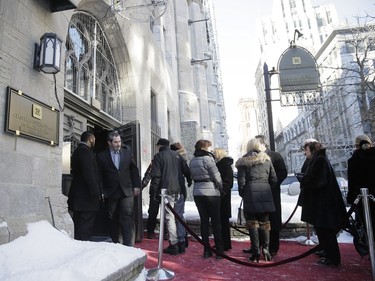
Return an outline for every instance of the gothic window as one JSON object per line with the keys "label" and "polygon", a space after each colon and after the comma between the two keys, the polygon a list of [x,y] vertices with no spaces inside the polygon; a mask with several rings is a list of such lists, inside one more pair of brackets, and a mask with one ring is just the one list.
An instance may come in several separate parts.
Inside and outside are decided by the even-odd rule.
{"label": "gothic window", "polygon": [[111,51],[104,33],[96,19],[89,14],[80,12],[73,15],[69,24],[68,33],[66,41],[65,81],[65,88],[78,96],[93,106],[98,107],[104,112],[118,120],[121,120],[120,94],[117,70],[115,66],[113,57]]}

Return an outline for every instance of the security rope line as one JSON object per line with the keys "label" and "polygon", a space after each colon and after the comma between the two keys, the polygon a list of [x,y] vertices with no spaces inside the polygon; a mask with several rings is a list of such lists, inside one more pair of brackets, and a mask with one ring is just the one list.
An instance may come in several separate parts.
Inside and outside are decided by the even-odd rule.
{"label": "security rope line", "polygon": [[281,229],[284,229],[290,221],[294,215],[298,207],[298,203],[297,203],[293,211],[289,217],[286,221],[281,227]]}
{"label": "security rope line", "polygon": [[[215,254],[235,263],[247,266],[263,268],[277,266],[295,261],[303,258],[308,256],[313,253],[321,249],[321,245],[319,244],[315,246],[307,251],[299,255],[285,259],[280,261],[274,262],[273,261],[265,263],[258,263],[243,261],[229,256],[224,253],[220,253],[214,248],[209,245],[205,245],[203,241],[186,223],[176,212],[167,200],[165,200],[166,202],[165,206],[173,213],[175,217],[193,237],[200,243],[211,251],[215,253]],[[360,199],[360,196],[358,196],[347,213],[341,227],[340,228],[337,233],[342,229],[343,229],[347,222],[348,222],[349,218],[356,208],[358,203]]]}
{"label": "security rope line", "polygon": [[[297,203],[294,209],[289,217],[283,224],[281,227],[281,229],[284,229],[290,221],[294,215],[298,207],[298,203]],[[231,224],[230,227],[231,227],[237,231],[245,235],[249,236],[249,233],[246,232],[240,229],[240,227],[239,227],[235,224]],[[245,227],[244,225],[243,227]]]}

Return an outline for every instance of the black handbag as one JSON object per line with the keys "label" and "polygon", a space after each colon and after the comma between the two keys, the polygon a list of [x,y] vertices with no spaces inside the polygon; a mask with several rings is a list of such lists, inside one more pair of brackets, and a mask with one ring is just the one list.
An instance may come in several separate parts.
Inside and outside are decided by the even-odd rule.
{"label": "black handbag", "polygon": [[351,215],[349,218],[348,227],[347,225],[347,230],[353,237],[353,243],[356,250],[360,256],[365,256],[369,254],[369,247],[367,234],[366,230],[366,226],[360,215],[358,211],[356,211],[355,213],[355,217],[354,219]]}

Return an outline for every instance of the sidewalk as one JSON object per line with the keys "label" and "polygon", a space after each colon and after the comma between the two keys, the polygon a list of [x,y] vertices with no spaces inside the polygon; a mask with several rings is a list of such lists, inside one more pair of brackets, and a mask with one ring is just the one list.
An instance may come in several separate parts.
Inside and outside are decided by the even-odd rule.
{"label": "sidewalk", "polygon": [[[361,258],[355,250],[353,245],[349,243],[339,243],[342,261],[341,266],[324,266],[317,263],[318,257],[313,254],[299,260],[286,264],[270,267],[263,268],[252,266],[241,265],[225,259],[220,260],[216,260],[214,256],[208,259],[203,259],[202,255],[203,251],[202,245],[192,238],[189,238],[189,246],[186,250],[185,254],[174,256],[164,254],[163,259],[162,268],[175,272],[175,276],[174,280],[185,281],[208,281],[233,280],[237,281],[254,279],[259,281],[292,280],[302,280],[306,281],[315,280],[319,281],[323,280],[368,281],[372,280],[371,263],[367,257]],[[280,250],[278,255],[274,257],[274,261],[278,261],[299,255],[309,250],[312,246],[301,245],[296,242],[281,241]],[[145,239],[140,243],[138,243],[134,246],[144,250],[147,254],[146,269],[156,268],[158,263],[158,240],[157,239]],[[242,248],[249,248],[249,240],[245,241],[232,241],[232,250],[226,252],[227,255],[247,263],[248,261],[248,255],[242,253]],[[164,247],[167,247],[169,241],[164,241]],[[265,263],[264,260],[259,263]]]}

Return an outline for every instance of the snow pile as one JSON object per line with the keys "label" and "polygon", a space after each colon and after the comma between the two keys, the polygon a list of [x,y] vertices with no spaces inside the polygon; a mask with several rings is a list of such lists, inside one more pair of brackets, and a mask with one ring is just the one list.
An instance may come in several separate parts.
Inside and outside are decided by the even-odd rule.
{"label": "snow pile", "polygon": [[124,245],[104,242],[94,242],[78,241],[52,227],[47,221],[41,221],[36,223],[28,224],[28,234],[17,239],[11,242],[0,246],[0,280],[15,281],[25,280],[32,281],[52,281],[66,280],[75,281],[89,281],[102,280],[112,273],[128,265],[138,259],[146,257],[146,253],[140,249],[123,246]]}

